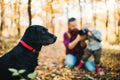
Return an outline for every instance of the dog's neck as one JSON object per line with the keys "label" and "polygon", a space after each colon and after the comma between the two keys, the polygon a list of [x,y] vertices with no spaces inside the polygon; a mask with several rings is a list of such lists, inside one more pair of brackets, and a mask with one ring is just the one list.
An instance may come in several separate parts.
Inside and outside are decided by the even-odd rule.
{"label": "dog's neck", "polygon": [[[34,53],[39,53],[40,50],[41,50],[42,45],[40,43],[37,43],[37,44],[36,43],[31,43],[32,42],[26,41],[26,42],[23,40],[20,41],[20,44],[22,44],[22,46]],[[32,49],[29,48],[32,48]],[[36,50],[34,51],[34,50]],[[27,46],[27,47],[26,46]],[[33,50],[32,49],[33,49]]]}

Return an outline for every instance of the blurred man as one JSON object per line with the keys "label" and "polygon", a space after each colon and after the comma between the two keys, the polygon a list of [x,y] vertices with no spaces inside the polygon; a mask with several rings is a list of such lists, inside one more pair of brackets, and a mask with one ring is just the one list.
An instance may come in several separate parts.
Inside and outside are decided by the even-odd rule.
{"label": "blurred man", "polygon": [[81,60],[83,53],[84,55],[84,50],[86,46],[85,39],[86,39],[86,35],[85,34],[87,33],[83,33],[83,32],[79,34],[79,30],[77,28],[77,23],[76,19],[72,17],[72,19],[71,17],[68,21],[68,31],[64,33],[64,44],[66,48],[66,58],[65,62],[66,66],[70,67],[71,68],[72,68],[78,64],[76,63],[80,60]]}

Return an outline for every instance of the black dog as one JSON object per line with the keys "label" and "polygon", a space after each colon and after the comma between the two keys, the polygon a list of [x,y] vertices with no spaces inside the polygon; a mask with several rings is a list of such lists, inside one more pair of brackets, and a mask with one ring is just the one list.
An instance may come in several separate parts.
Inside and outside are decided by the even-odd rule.
{"label": "black dog", "polygon": [[23,69],[27,70],[26,71],[22,76],[26,77],[28,74],[34,72],[34,70],[37,65],[37,58],[42,47],[42,45],[48,45],[54,43],[56,41],[57,37],[50,33],[49,33],[47,29],[42,26],[37,25],[33,25],[28,28],[27,29],[24,35],[21,40],[16,47],[14,47],[11,51],[7,53],[3,56],[0,59],[0,80],[17,80],[21,79],[18,77],[13,77],[10,71],[8,71],[8,68],[14,68],[18,70]]}

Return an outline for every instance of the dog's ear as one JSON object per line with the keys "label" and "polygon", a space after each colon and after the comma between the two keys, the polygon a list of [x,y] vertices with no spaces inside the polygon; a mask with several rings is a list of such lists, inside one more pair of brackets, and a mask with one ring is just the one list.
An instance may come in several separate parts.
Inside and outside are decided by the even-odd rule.
{"label": "dog's ear", "polygon": [[23,41],[24,40],[28,42],[35,43],[41,43],[42,42],[39,36],[40,36],[38,32],[37,27],[31,26],[27,28],[23,37]]}

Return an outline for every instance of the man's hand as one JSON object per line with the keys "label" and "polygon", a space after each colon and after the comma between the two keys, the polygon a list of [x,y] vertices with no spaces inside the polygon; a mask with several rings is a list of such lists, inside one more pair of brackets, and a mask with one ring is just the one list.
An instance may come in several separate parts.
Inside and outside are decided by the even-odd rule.
{"label": "man's hand", "polygon": [[87,34],[90,38],[92,36],[92,32],[89,31]]}
{"label": "man's hand", "polygon": [[79,30],[79,35],[83,35],[81,36],[86,35],[87,35],[89,31],[86,27],[85,29],[83,29]]}
{"label": "man's hand", "polygon": [[76,39],[74,39],[78,42],[79,42],[81,38],[80,39],[80,35],[77,35]]}

